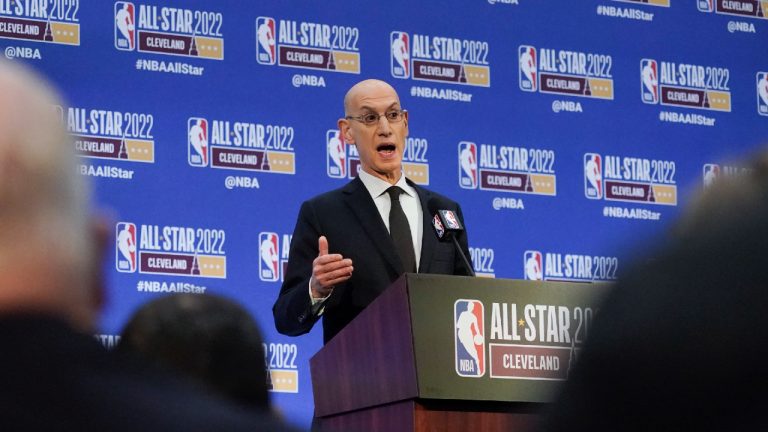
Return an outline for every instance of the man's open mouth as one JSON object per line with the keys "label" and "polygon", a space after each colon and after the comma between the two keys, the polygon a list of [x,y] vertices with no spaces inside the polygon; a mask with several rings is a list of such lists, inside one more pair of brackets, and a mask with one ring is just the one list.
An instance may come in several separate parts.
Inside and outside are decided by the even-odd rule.
{"label": "man's open mouth", "polygon": [[377,146],[377,152],[388,154],[393,152],[396,150],[396,146],[393,144],[382,144]]}

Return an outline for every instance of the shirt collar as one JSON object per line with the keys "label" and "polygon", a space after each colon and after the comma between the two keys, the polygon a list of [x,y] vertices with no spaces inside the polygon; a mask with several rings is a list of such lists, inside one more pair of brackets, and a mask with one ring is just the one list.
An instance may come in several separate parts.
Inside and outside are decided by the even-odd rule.
{"label": "shirt collar", "polygon": [[[387,189],[393,185],[360,169],[358,173],[358,176],[368,191],[372,198],[376,198],[385,193]],[[415,191],[406,181],[405,173],[402,173],[399,180],[394,186],[400,187],[404,192],[410,196],[415,197]]]}

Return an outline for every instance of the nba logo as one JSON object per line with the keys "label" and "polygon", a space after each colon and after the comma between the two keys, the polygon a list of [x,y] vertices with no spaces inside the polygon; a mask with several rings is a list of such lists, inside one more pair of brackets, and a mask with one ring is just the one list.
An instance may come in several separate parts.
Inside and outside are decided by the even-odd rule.
{"label": "nba logo", "polygon": [[410,72],[411,64],[410,60],[409,37],[407,33],[395,31],[390,34],[391,58],[391,73],[393,77],[398,78],[405,79],[410,77]]}
{"label": "nba logo", "polygon": [[258,17],[256,21],[256,34],[257,38],[256,43],[257,61],[259,64],[270,65],[274,65],[276,60],[276,46],[275,19],[268,17]]}
{"label": "nba logo", "polygon": [[137,265],[136,230],[136,226],[132,223],[120,222],[116,226],[116,269],[120,272],[131,273],[136,271]]}
{"label": "nba logo", "polygon": [[263,281],[273,282],[279,280],[279,272],[278,237],[276,233],[268,232],[263,232],[259,234],[259,251],[260,255],[259,264],[259,278]]}
{"label": "nba logo", "polygon": [[326,135],[327,147],[327,175],[332,178],[345,178],[347,174],[347,160],[346,144],[341,137],[339,130],[328,130]]}
{"label": "nba logo", "polygon": [[453,211],[447,210],[439,210],[440,214],[442,215],[445,222],[446,228],[450,230],[461,230],[461,225],[458,220]]}
{"label": "nba logo", "polygon": [[486,368],[484,326],[484,306],[479,300],[459,299],[454,304],[455,350],[455,369],[458,375],[464,377],[480,377],[484,375]]}
{"label": "nba logo", "polygon": [[757,72],[757,93],[758,113],[764,116],[768,116],[768,72]]}
{"label": "nba logo", "polygon": [[124,2],[120,1],[115,3],[114,9],[115,25],[114,46],[119,50],[133,51],[135,47],[135,10],[134,5],[130,2]]}
{"label": "nba logo", "polygon": [[650,59],[641,59],[641,97],[643,102],[647,104],[657,104],[659,100],[658,79],[658,72],[657,61]]}
{"label": "nba logo", "polygon": [[602,160],[600,154],[590,153],[586,153],[584,156],[584,167],[585,189],[585,197],[591,199],[601,199],[603,195],[602,166]]}
{"label": "nba logo", "polygon": [[529,250],[524,252],[524,279],[529,280],[543,280],[543,271],[542,256],[541,252],[533,250]]}
{"label": "nba logo", "polygon": [[476,189],[478,184],[477,152],[477,148],[475,143],[463,141],[459,143],[458,151],[459,165],[459,182],[461,187],[467,189]]}
{"label": "nba logo", "polygon": [[697,0],[697,6],[699,11],[706,12],[713,12],[714,10],[714,0]]}
{"label": "nba logo", "polygon": [[533,92],[537,91],[537,68],[536,51],[534,47],[523,45],[521,45],[518,50],[519,58],[519,86],[522,91]]}
{"label": "nba logo", "polygon": [[721,170],[719,165],[715,164],[705,164],[702,171],[703,181],[703,186],[706,188],[710,187],[715,181],[716,179],[720,177]]}
{"label": "nba logo", "polygon": [[445,230],[440,218],[439,214],[435,214],[432,221],[433,226],[437,235],[438,239],[442,239],[445,233]]}
{"label": "nba logo", "polygon": [[208,165],[208,142],[208,124],[207,119],[192,117],[188,119],[188,162],[191,166],[204,167]]}

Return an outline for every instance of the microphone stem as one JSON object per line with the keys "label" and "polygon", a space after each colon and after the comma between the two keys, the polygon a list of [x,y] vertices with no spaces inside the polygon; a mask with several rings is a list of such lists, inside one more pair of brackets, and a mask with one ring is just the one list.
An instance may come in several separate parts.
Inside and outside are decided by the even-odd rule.
{"label": "microphone stem", "polygon": [[457,240],[455,235],[452,232],[450,236],[451,237],[456,248],[460,255],[465,266],[468,271],[470,276],[475,277],[476,275],[469,261],[463,251]]}

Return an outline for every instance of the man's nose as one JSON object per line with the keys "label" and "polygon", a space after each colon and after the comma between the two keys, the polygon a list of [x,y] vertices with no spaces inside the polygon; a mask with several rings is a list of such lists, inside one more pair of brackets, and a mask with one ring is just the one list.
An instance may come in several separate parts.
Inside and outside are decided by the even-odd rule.
{"label": "man's nose", "polygon": [[378,120],[377,127],[378,132],[380,135],[389,136],[392,132],[391,126],[389,121],[386,117],[386,116],[381,115]]}

